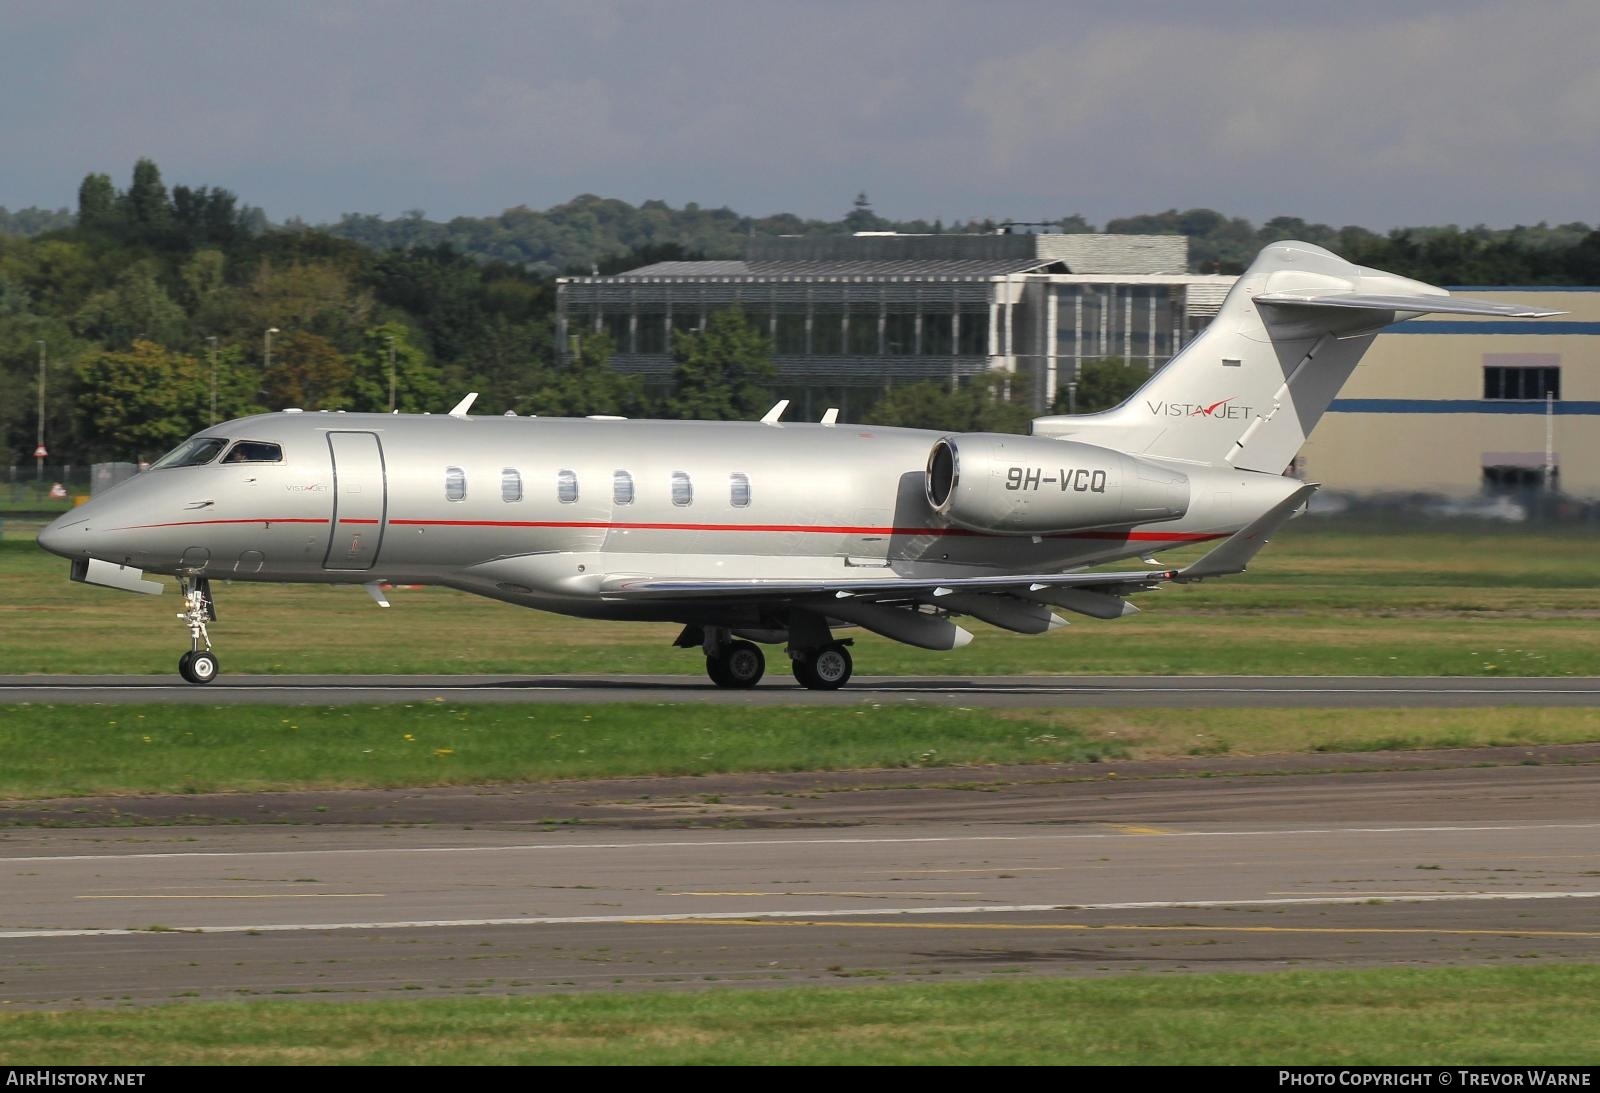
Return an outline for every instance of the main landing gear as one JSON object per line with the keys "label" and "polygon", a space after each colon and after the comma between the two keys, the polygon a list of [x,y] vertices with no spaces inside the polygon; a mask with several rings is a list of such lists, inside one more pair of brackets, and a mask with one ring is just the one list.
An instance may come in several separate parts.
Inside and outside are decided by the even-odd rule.
{"label": "main landing gear", "polygon": [[766,664],[764,655],[758,645],[748,641],[738,640],[716,644],[714,648],[708,643],[706,654],[706,671],[711,680],[720,687],[735,689],[746,689],[754,687],[764,675]]}
{"label": "main landing gear", "polygon": [[813,651],[795,650],[792,655],[792,668],[794,677],[802,685],[813,690],[838,690],[850,679],[853,669],[853,660],[845,642],[831,642]]}
{"label": "main landing gear", "polygon": [[[796,616],[796,624],[787,631],[790,643],[787,649],[794,678],[804,687],[815,690],[836,690],[848,683],[853,671],[853,660],[848,648],[850,640],[834,641],[822,620]],[[757,685],[766,670],[766,659],[759,646],[748,640],[734,639],[730,629],[689,624],[674,643],[679,647],[703,647],[708,678],[718,686],[730,689],[748,689]],[[786,631],[773,631],[773,640],[781,640]]]}
{"label": "main landing gear", "polygon": [[207,622],[217,620],[208,579],[179,576],[179,588],[186,608],[176,616],[188,625],[192,649],[180,658],[178,669],[183,679],[192,684],[208,684],[219,674],[218,658],[212,653],[207,627]]}

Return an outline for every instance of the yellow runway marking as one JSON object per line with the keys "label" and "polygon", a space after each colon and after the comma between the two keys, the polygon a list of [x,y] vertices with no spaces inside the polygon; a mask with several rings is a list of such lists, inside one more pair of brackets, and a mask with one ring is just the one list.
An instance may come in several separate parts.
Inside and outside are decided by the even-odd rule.
{"label": "yellow runway marking", "polygon": [[1171,830],[1153,826],[1128,824],[1112,825],[1115,830],[1127,835],[1154,836],[1177,834]]}
{"label": "yellow runway marking", "polygon": [[883,891],[786,891],[686,891],[669,893],[676,896],[732,897],[809,897],[814,896],[847,897],[920,896],[958,896],[981,897],[984,893],[976,891],[913,891],[905,890]]}
{"label": "yellow runway marking", "polygon": [[74,898],[81,900],[145,900],[258,899],[383,898],[385,894],[379,893],[283,893],[279,894],[207,894],[173,895],[145,894],[79,895]]}
{"label": "yellow runway marking", "polygon": [[893,875],[971,873],[1013,873],[1027,871],[1063,871],[1069,867],[992,866],[991,866],[980,868],[911,869],[883,870],[875,870],[871,872]]}
{"label": "yellow runway marking", "polygon": [[1379,899],[1390,897],[1445,896],[1456,896],[1470,894],[1488,894],[1479,889],[1472,892],[1429,890],[1410,890],[1370,891],[1355,889],[1333,891],[1301,891],[1281,890],[1269,891],[1267,895],[1284,896],[1325,897],[1355,897]]}
{"label": "yellow runway marking", "polygon": [[753,919],[713,919],[629,920],[639,925],[733,925],[772,927],[795,926],[872,929],[947,930],[1093,932],[1160,932],[1272,934],[1487,936],[1534,938],[1600,939],[1600,931],[1572,931],[1493,929],[1435,929],[1420,927],[1305,927],[1096,924],[1065,923],[1053,924],[1011,924],[904,922],[850,922],[834,920]]}

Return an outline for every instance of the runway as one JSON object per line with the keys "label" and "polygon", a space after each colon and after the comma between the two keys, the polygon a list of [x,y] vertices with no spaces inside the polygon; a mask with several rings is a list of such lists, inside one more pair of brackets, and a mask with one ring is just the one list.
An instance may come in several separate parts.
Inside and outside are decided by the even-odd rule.
{"label": "runway", "polygon": [[0,1004],[23,1008],[148,1003],[197,998],[407,998],[421,995],[928,981],[1020,974],[1087,975],[1600,959],[1600,810],[1595,807],[1596,749],[1513,750],[1491,767],[1461,755],[1441,769],[1265,776],[1246,765],[1204,779],[1152,762],[1080,778],[1056,769],[1022,785],[995,771],[988,783],[964,781],[971,771],[739,776],[483,789],[497,807],[475,812],[470,789],[390,792],[391,811],[364,821],[335,794],[322,794],[318,821],[240,824],[256,798],[188,800],[211,825],[7,829],[0,853]]}
{"label": "runway", "polygon": [[857,677],[837,692],[809,691],[774,671],[763,684],[746,691],[719,689],[700,676],[648,675],[606,677],[225,675],[209,686],[190,686],[174,676],[0,676],[0,702],[81,703],[274,703],[296,705],[332,705],[444,699],[455,702],[672,703],[841,706],[889,702],[994,707],[1083,706],[1089,707],[1214,708],[1450,708],[1492,706],[1600,707],[1600,678],[1586,677],[1125,676]]}

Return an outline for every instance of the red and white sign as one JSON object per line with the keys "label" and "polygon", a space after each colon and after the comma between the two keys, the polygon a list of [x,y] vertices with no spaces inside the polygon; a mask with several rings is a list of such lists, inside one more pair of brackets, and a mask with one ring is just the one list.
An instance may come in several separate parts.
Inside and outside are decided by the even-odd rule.
{"label": "red and white sign", "polygon": [[49,494],[50,498],[59,500],[67,498],[67,491],[62,483],[54,483]]}
{"label": "red and white sign", "polygon": [[48,452],[46,448],[42,443],[36,447],[33,454],[35,458],[41,459],[48,457]]}

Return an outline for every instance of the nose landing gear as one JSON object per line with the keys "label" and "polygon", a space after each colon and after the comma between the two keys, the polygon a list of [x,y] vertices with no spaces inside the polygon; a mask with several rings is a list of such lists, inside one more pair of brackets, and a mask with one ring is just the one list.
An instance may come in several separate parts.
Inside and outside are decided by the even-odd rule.
{"label": "nose landing gear", "polygon": [[218,660],[211,650],[207,622],[217,620],[208,579],[180,576],[178,580],[185,607],[176,617],[185,622],[190,632],[191,650],[180,658],[178,668],[180,676],[190,684],[208,684],[219,674]]}

